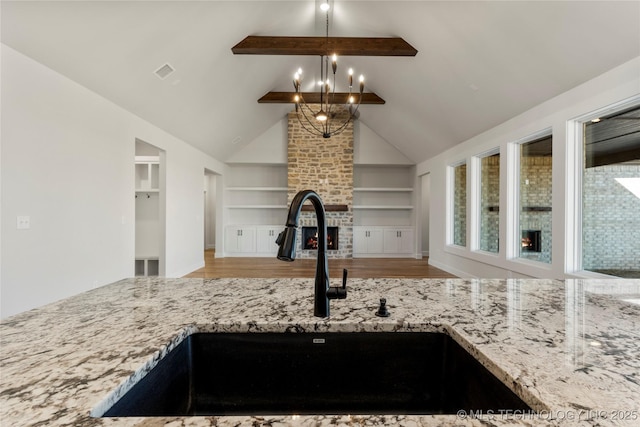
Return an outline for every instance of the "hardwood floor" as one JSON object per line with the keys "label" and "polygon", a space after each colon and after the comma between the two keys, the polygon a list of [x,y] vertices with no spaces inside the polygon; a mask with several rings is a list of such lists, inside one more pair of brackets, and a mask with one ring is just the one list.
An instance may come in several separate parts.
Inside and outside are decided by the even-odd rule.
{"label": "hardwood floor", "polygon": [[[280,261],[275,258],[243,258],[235,257],[215,258],[215,250],[205,250],[205,267],[183,277],[190,278],[280,278],[315,277],[316,259],[298,259],[291,263]],[[348,269],[350,278],[455,278],[455,276],[429,265],[426,258],[420,259],[399,258],[399,259],[358,258],[356,259],[329,259],[329,275],[333,278],[341,277],[343,268]]]}

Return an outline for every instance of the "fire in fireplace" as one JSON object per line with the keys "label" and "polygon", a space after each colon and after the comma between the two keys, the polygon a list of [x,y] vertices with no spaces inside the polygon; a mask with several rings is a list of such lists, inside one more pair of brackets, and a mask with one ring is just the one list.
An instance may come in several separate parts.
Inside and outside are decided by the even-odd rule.
{"label": "fire in fireplace", "polygon": [[[318,244],[317,227],[302,227],[302,250],[318,250]],[[338,227],[327,227],[327,250],[338,250]]]}
{"label": "fire in fireplace", "polygon": [[522,230],[522,234],[521,245],[523,252],[541,252],[541,230]]}

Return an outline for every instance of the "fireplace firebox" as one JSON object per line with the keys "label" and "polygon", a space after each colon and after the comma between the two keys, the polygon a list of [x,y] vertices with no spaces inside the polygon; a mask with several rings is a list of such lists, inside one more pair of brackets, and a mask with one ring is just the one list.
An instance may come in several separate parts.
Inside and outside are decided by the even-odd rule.
{"label": "fireplace firebox", "polygon": [[541,230],[522,230],[522,234],[521,245],[523,252],[541,252]]}
{"label": "fireplace firebox", "polygon": [[[318,250],[318,242],[317,227],[308,227],[304,226],[306,227],[302,227],[302,250]],[[338,250],[338,231],[339,227],[327,227],[327,250]]]}

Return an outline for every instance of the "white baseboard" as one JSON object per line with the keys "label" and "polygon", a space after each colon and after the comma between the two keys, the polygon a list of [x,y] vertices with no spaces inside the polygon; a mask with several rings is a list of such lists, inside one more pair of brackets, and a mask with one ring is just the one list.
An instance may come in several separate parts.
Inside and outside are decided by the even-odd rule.
{"label": "white baseboard", "polygon": [[446,272],[454,275],[461,278],[476,278],[476,276],[469,274],[470,273],[455,268],[429,259],[429,264],[437,268]]}

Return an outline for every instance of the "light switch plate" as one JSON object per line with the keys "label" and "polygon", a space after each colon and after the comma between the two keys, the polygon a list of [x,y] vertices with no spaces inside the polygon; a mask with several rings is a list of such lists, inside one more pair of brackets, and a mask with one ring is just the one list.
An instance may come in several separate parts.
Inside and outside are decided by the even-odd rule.
{"label": "light switch plate", "polygon": [[17,216],[17,229],[29,229],[30,227],[30,216]]}

